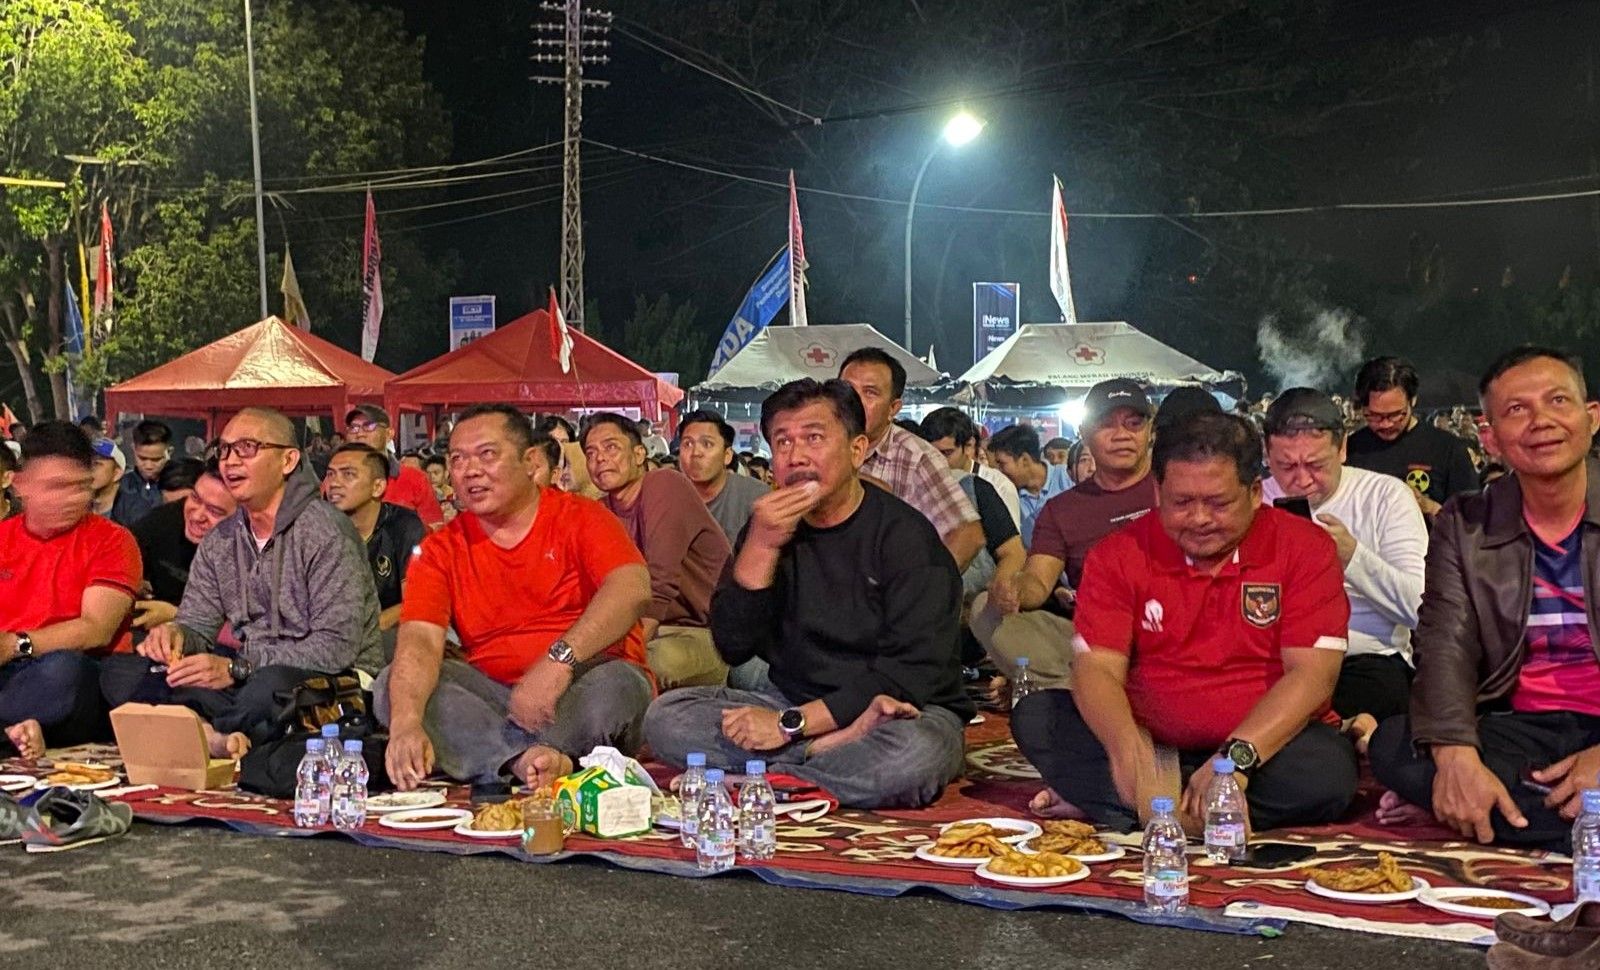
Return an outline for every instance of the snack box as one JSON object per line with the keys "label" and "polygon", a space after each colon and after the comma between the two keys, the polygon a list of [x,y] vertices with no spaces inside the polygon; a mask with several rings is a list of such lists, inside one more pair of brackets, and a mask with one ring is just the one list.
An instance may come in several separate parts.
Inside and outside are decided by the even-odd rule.
{"label": "snack box", "polygon": [[645,833],[652,829],[651,804],[652,791],[644,786],[621,782],[602,767],[593,767],[565,776],[556,783],[555,796],[565,829],[604,838],[618,838]]}
{"label": "snack box", "polygon": [[151,784],[194,791],[222,789],[233,782],[236,764],[230,759],[210,758],[202,722],[196,713],[183,706],[126,703],[111,712],[112,725],[129,784],[136,785]]}

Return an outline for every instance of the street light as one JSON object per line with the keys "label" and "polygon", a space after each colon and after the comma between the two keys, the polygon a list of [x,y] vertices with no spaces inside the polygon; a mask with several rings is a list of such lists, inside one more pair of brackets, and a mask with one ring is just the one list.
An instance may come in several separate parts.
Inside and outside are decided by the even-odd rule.
{"label": "street light", "polygon": [[980,134],[986,122],[963,109],[946,123],[940,140],[935,142],[920,166],[914,182],[907,209],[904,250],[904,303],[905,349],[915,354],[912,342],[912,251],[911,247],[915,207],[923,178],[929,166],[942,147],[946,145],[958,148],[970,142]]}
{"label": "street light", "polygon": [[247,75],[250,117],[258,263],[260,312],[263,319],[269,314],[268,300],[261,156],[260,147],[252,25],[251,0],[244,0],[245,35],[247,52]]}

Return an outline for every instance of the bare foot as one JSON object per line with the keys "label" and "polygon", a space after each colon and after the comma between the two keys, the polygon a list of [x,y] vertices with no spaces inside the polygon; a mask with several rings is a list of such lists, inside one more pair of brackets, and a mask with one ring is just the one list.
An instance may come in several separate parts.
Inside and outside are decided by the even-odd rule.
{"label": "bare foot", "polygon": [[1343,733],[1350,737],[1358,753],[1362,755],[1367,755],[1371,737],[1379,725],[1376,719],[1372,714],[1363,713],[1355,716],[1344,722],[1341,729]]}
{"label": "bare foot", "polygon": [[571,758],[548,746],[536,745],[527,750],[512,763],[512,772],[527,788],[538,789],[553,784],[556,780],[574,771],[574,764]]}
{"label": "bare foot", "polygon": [[251,744],[247,736],[238,732],[223,734],[214,729],[209,723],[202,721],[205,732],[208,750],[211,757],[239,760],[249,751]]}
{"label": "bare foot", "polygon": [[1381,796],[1375,819],[1379,824],[1387,827],[1426,824],[1433,821],[1433,816],[1426,809],[1405,801],[1394,791],[1385,791]]}
{"label": "bare foot", "polygon": [[36,720],[28,719],[7,727],[5,731],[8,740],[18,751],[20,757],[26,760],[36,760],[44,756],[46,749],[42,728]]}
{"label": "bare foot", "polygon": [[1076,806],[1065,800],[1054,790],[1047,787],[1036,794],[1029,804],[1029,810],[1036,817],[1047,819],[1065,819],[1088,820],[1088,815]]}

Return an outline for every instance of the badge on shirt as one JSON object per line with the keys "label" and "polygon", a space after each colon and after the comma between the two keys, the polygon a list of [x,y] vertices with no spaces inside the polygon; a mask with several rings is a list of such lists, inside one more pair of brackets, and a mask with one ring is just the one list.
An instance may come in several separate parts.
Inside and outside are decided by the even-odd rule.
{"label": "badge on shirt", "polygon": [[1279,619],[1281,608],[1281,586],[1275,583],[1244,583],[1242,587],[1242,613],[1245,620],[1257,628],[1267,628]]}
{"label": "badge on shirt", "polygon": [[391,558],[385,555],[380,555],[376,562],[376,572],[379,578],[386,579],[390,578],[393,572],[393,564]]}

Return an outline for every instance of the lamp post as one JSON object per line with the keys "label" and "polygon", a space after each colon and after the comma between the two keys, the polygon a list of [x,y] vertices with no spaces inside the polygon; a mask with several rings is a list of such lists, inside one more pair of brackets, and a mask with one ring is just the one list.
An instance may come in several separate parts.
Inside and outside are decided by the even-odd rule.
{"label": "lamp post", "polygon": [[921,184],[929,165],[943,146],[960,147],[975,139],[985,126],[984,121],[965,111],[961,111],[947,122],[939,140],[934,143],[918,170],[909,199],[906,219],[904,249],[904,311],[905,349],[915,355],[912,342],[912,237],[915,207]]}
{"label": "lamp post", "polygon": [[244,0],[245,35],[247,50],[247,74],[250,111],[257,244],[260,300],[260,312],[263,319],[269,315],[264,222],[264,211],[262,185],[262,169],[259,136],[252,27],[251,0]]}

